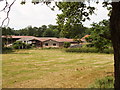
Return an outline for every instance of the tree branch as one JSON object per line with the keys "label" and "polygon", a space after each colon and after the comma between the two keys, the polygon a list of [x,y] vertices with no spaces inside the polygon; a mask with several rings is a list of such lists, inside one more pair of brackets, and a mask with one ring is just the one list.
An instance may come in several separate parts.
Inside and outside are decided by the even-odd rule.
{"label": "tree branch", "polygon": [[6,17],[2,22],[1,26],[0,27],[2,27],[3,26],[5,21],[8,20],[6,27],[7,26],[8,26],[10,20],[9,15],[12,5],[14,4],[16,0],[15,0],[9,5],[7,1],[8,0],[5,0],[6,4],[5,7],[0,11],[5,11],[7,8],[8,6],[7,16]]}
{"label": "tree branch", "polygon": [[0,11],[0,12],[5,11],[5,10],[9,5],[7,1],[8,0],[5,0],[6,3],[4,8],[1,10]]}

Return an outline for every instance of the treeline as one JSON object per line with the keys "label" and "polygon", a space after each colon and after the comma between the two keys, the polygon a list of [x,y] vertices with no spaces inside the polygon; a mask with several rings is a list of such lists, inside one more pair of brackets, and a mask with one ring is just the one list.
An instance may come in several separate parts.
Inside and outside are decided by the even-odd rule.
{"label": "treeline", "polygon": [[87,53],[85,52],[90,53],[88,52],[93,53],[91,52],[96,53],[96,52],[103,53],[113,53],[113,50],[111,40],[110,30],[108,29],[110,29],[109,26],[110,23],[109,20],[103,20],[98,23],[94,23],[90,25],[92,26],[89,30],[90,36],[85,38],[87,42],[87,44],[83,44],[85,45],[81,47],[83,48],[79,48],[75,49],[77,48],[73,49],[75,48],[69,49],[65,50],[68,52],[82,52]]}
{"label": "treeline", "polygon": [[23,29],[17,30],[15,30],[9,27],[5,28],[4,26],[2,29],[2,35],[11,35],[24,36],[28,36],[45,37],[59,37],[72,38],[78,42],[78,43],[82,43],[81,38],[85,35],[89,34],[90,36],[86,38],[85,38],[87,42],[86,44],[83,44],[81,49],[70,49],[67,51],[72,52],[98,52],[113,53],[113,50],[111,42],[111,38],[109,28],[109,20],[103,20],[98,23],[94,23],[90,25],[92,26],[91,28],[87,28],[81,25],[82,24],[77,24],[73,26],[71,27],[73,28],[64,27],[64,29],[60,29],[59,26],[55,25],[47,25],[49,26],[44,25],[40,27],[35,27],[29,26]]}
{"label": "treeline", "polygon": [[17,30],[12,29],[14,28],[6,27],[8,28],[4,27],[2,29],[2,35],[9,35],[24,36],[29,36],[44,37],[58,37],[73,38],[80,38],[87,34],[89,34],[89,29],[81,25],[77,25],[72,28],[71,30],[71,27],[69,31],[71,32],[64,33],[61,29],[58,29],[60,28],[56,25],[51,25],[45,26],[47,25],[43,25],[40,27],[35,27],[29,26],[25,28]]}

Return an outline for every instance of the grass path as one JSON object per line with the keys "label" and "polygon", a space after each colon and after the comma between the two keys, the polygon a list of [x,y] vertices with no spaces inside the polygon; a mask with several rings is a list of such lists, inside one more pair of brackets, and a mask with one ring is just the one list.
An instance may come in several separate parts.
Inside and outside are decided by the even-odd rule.
{"label": "grass path", "polygon": [[98,78],[104,77],[109,75],[113,74],[113,55],[111,54],[105,54],[85,53],[67,53],[61,50],[20,50],[10,54],[3,54],[3,88],[48,88],[83,88],[87,87],[92,83]]}

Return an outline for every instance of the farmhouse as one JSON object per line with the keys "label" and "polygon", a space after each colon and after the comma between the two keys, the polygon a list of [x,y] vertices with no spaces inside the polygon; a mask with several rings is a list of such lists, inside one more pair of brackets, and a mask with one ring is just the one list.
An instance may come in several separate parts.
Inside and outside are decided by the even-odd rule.
{"label": "farmhouse", "polygon": [[4,44],[5,45],[10,46],[11,45],[18,40],[22,38],[33,38],[35,36],[13,36],[10,35],[6,36],[2,36],[2,41]]}
{"label": "farmhouse", "polygon": [[34,37],[24,37],[16,41],[21,41],[22,43],[31,44],[32,46],[39,47],[43,47],[41,46],[42,44],[42,43],[38,38]]}
{"label": "farmhouse", "polygon": [[[79,43],[76,41],[73,40],[75,39],[62,38],[48,37],[41,37],[27,36],[2,36],[2,38],[6,45],[8,46],[12,45],[15,41],[20,41],[24,43],[29,44],[36,47],[41,48],[41,47],[46,48],[51,47],[55,47],[60,48],[58,47],[63,47],[65,41],[66,42],[70,42],[71,44],[71,46],[77,45]],[[84,43],[86,42],[85,37],[89,37],[89,35],[84,36],[81,40],[85,42]]]}
{"label": "farmhouse", "polygon": [[45,48],[52,47],[57,47],[55,48],[63,47],[64,42],[70,42],[72,46],[73,45],[78,43],[72,39],[62,38],[57,38],[43,37],[42,38],[36,37],[24,37],[16,41],[22,41],[23,43],[30,44],[36,47],[41,47]]}
{"label": "farmhouse", "polygon": [[43,47],[63,47],[64,42],[70,42],[72,46],[73,45],[78,43],[72,39],[62,38],[53,38],[51,39],[50,39],[43,41]]}

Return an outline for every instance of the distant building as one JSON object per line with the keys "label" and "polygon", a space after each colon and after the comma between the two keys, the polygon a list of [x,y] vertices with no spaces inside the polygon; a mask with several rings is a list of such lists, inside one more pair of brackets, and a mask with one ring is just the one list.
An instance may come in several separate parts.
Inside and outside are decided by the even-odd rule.
{"label": "distant building", "polygon": [[2,43],[4,43],[4,45],[9,46],[11,45],[18,40],[22,38],[30,38],[35,36],[14,36],[8,35],[6,36],[1,36],[2,38]]}
{"label": "distant building", "polygon": [[51,47],[63,47],[64,42],[70,42],[72,46],[73,45],[78,43],[72,39],[63,38],[59,38],[51,37],[53,38],[49,37],[41,37],[27,36],[9,36],[5,37],[7,36],[2,36],[3,41],[7,42],[4,44],[8,44],[6,45],[8,46],[12,45],[15,41],[20,41],[27,44],[31,44],[32,46],[39,47],[44,47],[42,48],[46,47],[44,48]]}
{"label": "distant building", "polygon": [[[27,36],[9,36],[5,37],[7,36],[2,36],[4,42],[5,40],[7,45],[8,46],[12,45],[15,41],[20,41],[27,44],[31,44],[33,46],[38,47],[42,48],[40,47],[46,48],[51,47],[55,47],[60,48],[58,47],[63,47],[65,41],[66,42],[70,42],[71,44],[71,46],[78,45],[78,42],[76,41],[73,40],[75,39],[62,38],[48,37],[41,37]],[[85,36],[80,40],[84,43],[86,43],[86,42],[85,38],[90,36],[91,35],[87,35]]]}
{"label": "distant building", "polygon": [[31,44],[32,46],[39,47],[43,47],[41,46],[42,44],[42,43],[38,38],[34,37],[24,37],[16,41],[21,41],[23,43],[27,44]]}
{"label": "distant building", "polygon": [[77,44],[77,42],[72,39],[62,38],[52,38],[44,41],[43,42],[43,47],[63,47],[65,41],[66,42],[70,42],[72,44],[70,45]]}

